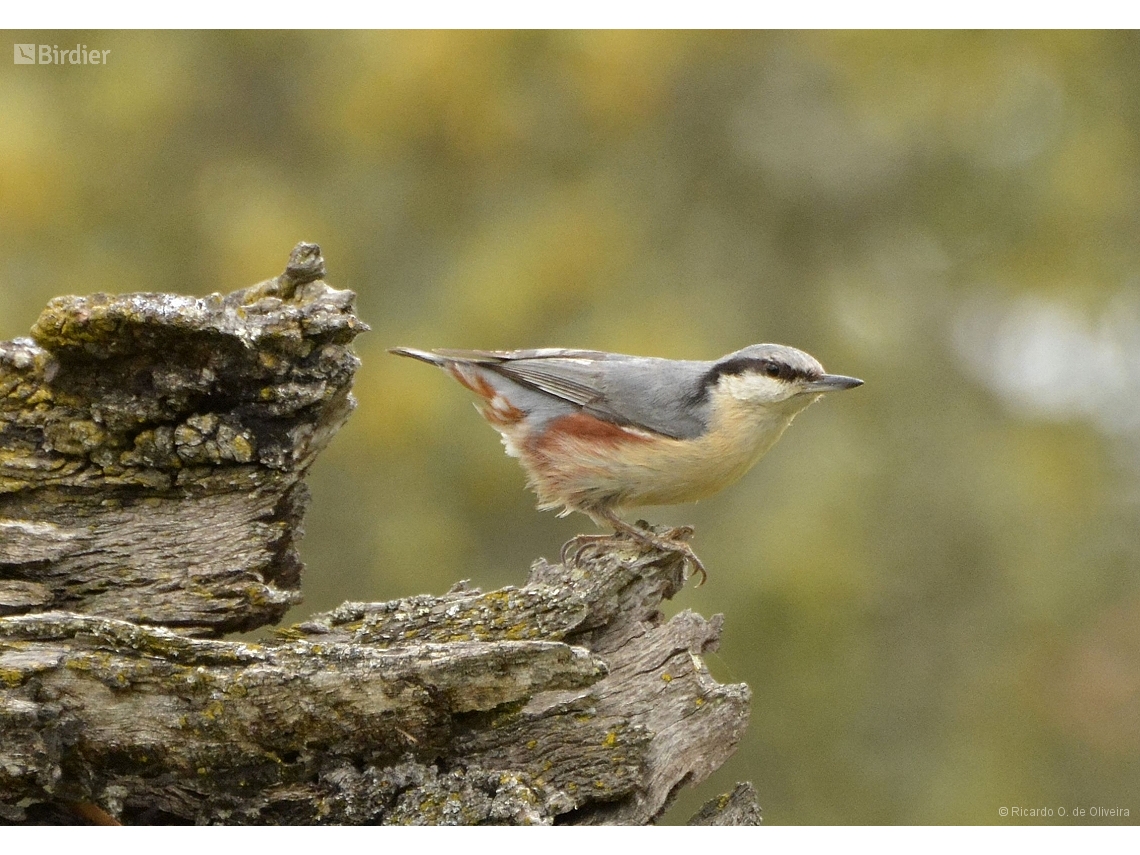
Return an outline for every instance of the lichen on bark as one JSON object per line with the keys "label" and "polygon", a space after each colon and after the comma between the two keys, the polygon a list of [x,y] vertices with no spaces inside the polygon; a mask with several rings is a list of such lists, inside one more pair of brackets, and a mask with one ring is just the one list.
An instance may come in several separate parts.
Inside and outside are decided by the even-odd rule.
{"label": "lichen on bark", "polygon": [[307,468],[354,408],[350,385],[358,363],[349,346],[366,327],[354,314],[354,294],[327,286],[319,247],[301,244],[282,276],[232,294],[196,298],[165,294],[54,298],[31,330],[33,337],[0,344],[0,614],[60,609],[174,627],[197,635],[246,630],[277,621],[299,597],[301,563],[295,546],[307,495],[302,481]]}

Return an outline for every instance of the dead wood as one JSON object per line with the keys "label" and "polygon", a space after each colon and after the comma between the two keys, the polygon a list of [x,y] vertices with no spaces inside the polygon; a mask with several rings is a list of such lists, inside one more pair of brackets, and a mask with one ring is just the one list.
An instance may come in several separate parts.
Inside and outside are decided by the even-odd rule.
{"label": "dead wood", "polygon": [[[679,787],[706,779],[733,752],[747,723],[748,686],[717,684],[700,658],[717,644],[722,624],[685,611],[666,621],[659,608],[685,584],[682,562],[618,537],[569,566],[536,562],[525,585],[486,593],[459,584],[446,594],[370,604],[349,603],[259,643],[222,640],[224,632],[275,623],[299,595],[301,564],[297,556],[306,469],[353,409],[351,339],[367,328],[353,313],[354,294],[327,287],[319,247],[301,243],[282,276],[234,294],[196,299],[159,293],[52,300],[28,338],[0,344],[0,818],[9,822],[112,821],[132,823],[648,823],[659,817]],[[694,818],[749,825],[758,820],[754,792],[737,789]]]}

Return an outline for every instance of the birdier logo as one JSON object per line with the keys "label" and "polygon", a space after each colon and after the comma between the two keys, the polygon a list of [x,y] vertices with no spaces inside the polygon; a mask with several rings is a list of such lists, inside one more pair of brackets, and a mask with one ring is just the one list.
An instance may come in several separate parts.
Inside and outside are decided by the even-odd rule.
{"label": "birdier logo", "polygon": [[87,45],[78,44],[72,49],[61,49],[56,45],[14,43],[14,64],[90,65],[106,65],[111,49],[89,49]]}

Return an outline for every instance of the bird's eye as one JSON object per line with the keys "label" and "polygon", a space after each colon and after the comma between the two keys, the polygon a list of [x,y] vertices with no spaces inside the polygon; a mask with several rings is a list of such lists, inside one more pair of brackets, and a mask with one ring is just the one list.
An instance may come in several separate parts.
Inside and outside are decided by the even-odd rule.
{"label": "bird's eye", "polygon": [[767,376],[775,379],[780,377],[782,373],[782,368],[778,363],[769,361],[765,363],[763,370]]}

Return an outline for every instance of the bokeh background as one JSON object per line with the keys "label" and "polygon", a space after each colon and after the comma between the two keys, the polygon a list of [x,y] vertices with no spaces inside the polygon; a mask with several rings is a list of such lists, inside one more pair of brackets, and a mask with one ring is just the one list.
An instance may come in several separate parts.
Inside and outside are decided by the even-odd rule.
{"label": "bokeh background", "polygon": [[437,370],[384,354],[390,345],[508,348],[559,345],[705,360],[762,340],[796,345],[867,385],[813,406],[745,480],[702,504],[642,512],[655,522],[692,523],[711,581],[681,593],[673,607],[727,615],[722,648],[708,663],[721,680],[748,681],[754,692],[752,724],[737,754],[711,781],[679,797],[671,822],[742,778],[756,782],[767,823],[1000,823],[999,807],[1127,808],[1130,817],[1043,820],[1135,823],[1140,812],[1140,45],[1136,33],[320,32],[23,32],[7,40],[112,49],[108,66],[0,66],[0,338],[24,336],[48,298],[61,293],[231,290],[277,274],[298,239],[321,243],[334,286],[354,289],[371,333],[359,338],[358,410],[314,468],[304,556],[309,564],[296,620],[339,603],[444,591],[460,577],[486,588],[523,582],[530,562],[592,524],[535,512],[521,473],[459,387]]}

